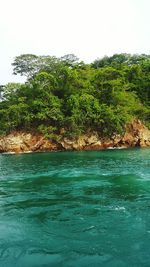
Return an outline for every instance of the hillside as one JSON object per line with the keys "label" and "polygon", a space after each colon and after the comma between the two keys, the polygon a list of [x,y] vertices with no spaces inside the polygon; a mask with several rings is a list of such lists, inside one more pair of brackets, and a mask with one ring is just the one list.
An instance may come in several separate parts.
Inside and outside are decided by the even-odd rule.
{"label": "hillside", "polygon": [[150,124],[150,55],[142,55],[117,54],[111,57],[106,57],[96,60],[89,65],[79,61],[73,54],[59,58],[48,56],[39,56],[27,54],[16,57],[12,64],[14,73],[23,75],[27,77],[25,84],[12,83],[1,85],[0,89],[1,93],[0,112],[0,136],[6,136],[14,132],[34,133],[40,135],[49,140],[58,143],[62,140],[69,139],[76,139],[84,135],[89,135],[96,132],[98,139],[110,139],[116,135],[124,136],[127,125],[135,121],[139,120],[149,128]]}

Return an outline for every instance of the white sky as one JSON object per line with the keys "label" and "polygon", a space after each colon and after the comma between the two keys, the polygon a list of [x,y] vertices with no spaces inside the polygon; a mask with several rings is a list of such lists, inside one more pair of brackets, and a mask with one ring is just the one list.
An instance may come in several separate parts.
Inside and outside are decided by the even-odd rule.
{"label": "white sky", "polygon": [[111,55],[115,53],[143,53],[150,54],[150,0],[41,0],[1,0],[0,11],[0,84],[4,84],[8,82],[21,81],[19,77],[12,75],[12,69],[11,64],[16,56],[21,54],[30,53],[40,55],[62,56],[71,52],[86,62],[92,62],[97,58],[106,55]]}

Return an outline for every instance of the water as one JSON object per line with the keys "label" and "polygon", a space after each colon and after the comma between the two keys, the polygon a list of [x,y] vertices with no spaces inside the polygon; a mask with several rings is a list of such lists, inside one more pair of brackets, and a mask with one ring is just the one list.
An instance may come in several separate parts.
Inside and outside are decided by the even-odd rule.
{"label": "water", "polygon": [[150,266],[150,149],[133,149],[129,150],[114,150],[95,152],[80,152],[44,153],[21,155],[0,155],[0,266],[3,267],[76,267],[97,267],[101,266],[112,267],[143,267]]}

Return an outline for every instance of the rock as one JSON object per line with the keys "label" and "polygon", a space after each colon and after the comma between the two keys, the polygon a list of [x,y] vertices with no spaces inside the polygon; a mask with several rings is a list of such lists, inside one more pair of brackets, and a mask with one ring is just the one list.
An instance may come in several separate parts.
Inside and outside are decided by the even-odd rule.
{"label": "rock", "polygon": [[98,133],[94,133],[92,134],[82,135],[77,138],[72,139],[64,138],[61,142],[62,147],[66,150],[92,150],[97,149],[95,150],[102,149],[102,144],[100,139],[97,134]]}
{"label": "rock", "polygon": [[45,151],[50,150],[48,151],[58,150],[60,147],[60,145],[54,143],[46,139],[41,135],[37,135],[29,133],[17,132],[13,132],[13,133],[6,136],[1,137],[0,140],[0,152],[13,152],[18,153],[32,151]]}
{"label": "rock", "polygon": [[[23,153],[31,152],[44,151],[72,150],[98,150],[112,148],[125,148],[138,146],[141,147],[146,147],[150,146],[150,131],[139,120],[135,120],[126,126],[126,130],[123,136],[119,135],[115,135],[110,138],[100,138],[100,134],[93,132],[82,135],[77,138],[62,138],[62,140],[58,142],[55,142],[51,140],[46,139],[43,135],[30,133],[20,132],[13,132],[9,135],[0,137],[0,152]],[[62,129],[63,133],[65,131]]]}
{"label": "rock", "polygon": [[126,130],[125,134],[122,139],[122,142],[128,146],[129,147],[139,146],[140,147],[145,147],[150,146],[150,131],[146,126],[142,124],[140,120],[136,120],[126,126]]}

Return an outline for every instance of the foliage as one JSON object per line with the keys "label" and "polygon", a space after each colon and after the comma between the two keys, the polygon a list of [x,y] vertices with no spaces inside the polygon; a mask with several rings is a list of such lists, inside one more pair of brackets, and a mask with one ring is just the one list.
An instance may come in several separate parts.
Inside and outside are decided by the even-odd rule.
{"label": "foliage", "polygon": [[13,130],[35,130],[41,132],[48,138],[58,140],[60,134],[63,128],[65,136],[75,136],[88,131],[96,131],[102,136],[109,136],[114,134],[123,132],[126,124],[134,118],[139,118],[148,126],[150,126],[150,55],[141,55],[117,54],[110,57],[105,56],[104,58],[98,59],[91,64],[80,63],[77,57],[72,54],[59,58],[48,56],[39,56],[28,54],[16,57],[12,64],[14,68],[14,74],[20,74],[26,76],[27,80],[24,84],[12,83],[0,86],[0,134],[10,133]]}

